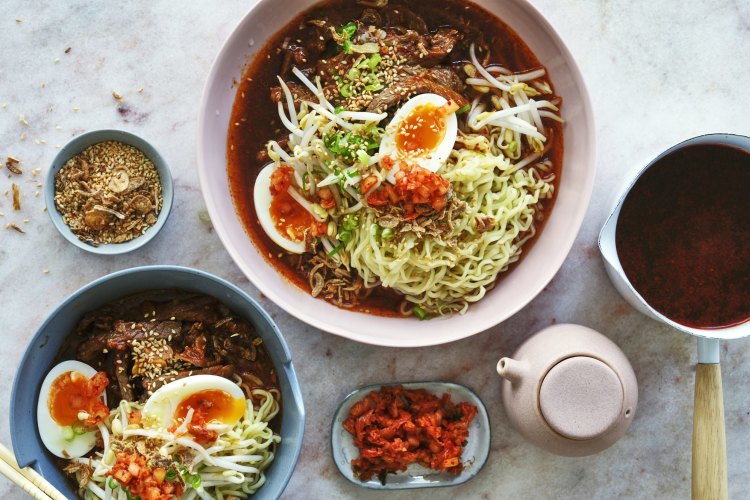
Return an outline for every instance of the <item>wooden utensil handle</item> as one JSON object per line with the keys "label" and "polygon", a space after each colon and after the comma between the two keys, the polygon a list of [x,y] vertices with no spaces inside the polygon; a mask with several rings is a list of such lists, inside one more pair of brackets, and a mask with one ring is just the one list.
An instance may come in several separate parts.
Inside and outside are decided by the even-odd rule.
{"label": "wooden utensil handle", "polygon": [[724,500],[728,498],[726,445],[723,397],[720,364],[696,364],[692,461],[692,500]]}

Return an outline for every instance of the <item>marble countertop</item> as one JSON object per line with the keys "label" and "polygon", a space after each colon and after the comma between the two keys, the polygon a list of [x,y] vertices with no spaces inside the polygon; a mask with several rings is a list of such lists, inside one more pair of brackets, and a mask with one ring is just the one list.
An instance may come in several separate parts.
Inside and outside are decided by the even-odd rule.
{"label": "marble countertop", "polygon": [[[532,0],[559,32],[579,63],[591,93],[597,125],[598,174],[590,207],[574,247],[557,276],[530,305],[501,325],[471,338],[438,347],[403,350],[362,345],[318,331],[292,318],[261,296],[233,263],[212,229],[198,218],[205,205],[198,186],[195,146],[198,104],[209,67],[223,40],[254,0],[172,2],[168,0],[117,3],[76,1],[67,2],[4,0],[0,9],[0,155],[21,158],[24,175],[10,179],[7,170],[0,171],[0,292],[3,347],[0,351],[0,407],[8,409],[13,376],[26,344],[48,313],[68,294],[96,277],[131,266],[158,263],[194,266],[231,280],[260,300],[278,322],[292,350],[308,410],[302,455],[285,494],[287,498],[383,498],[349,483],[337,472],[329,451],[329,424],[339,401],[357,385],[379,382],[436,379],[456,381],[474,389],[486,403],[492,424],[491,456],[484,470],[472,481],[456,488],[392,493],[393,498],[686,498],[689,494],[695,340],[632,311],[609,283],[596,248],[596,237],[620,186],[631,171],[678,141],[707,132],[750,133],[747,93],[750,77],[745,55],[750,54],[750,3],[733,0],[672,2],[584,0],[565,2]],[[640,400],[632,428],[616,445],[595,456],[571,459],[551,455],[528,444],[509,426],[499,398],[500,382],[494,371],[497,360],[515,349],[527,336],[554,322],[575,322],[600,330],[621,346],[632,362],[640,384]],[[152,243],[131,254],[115,257],[94,256],[72,246],[56,232],[45,212],[39,184],[58,149],[78,133],[97,128],[123,128],[151,140],[171,164],[176,189],[174,209],[167,225]],[[750,410],[745,385],[750,376],[750,339],[722,344],[729,468],[730,496],[741,497],[750,485]],[[14,180],[22,189],[22,212],[13,212],[7,191]],[[22,491],[0,476],[0,498],[24,498]],[[0,442],[10,445],[8,412],[0,412]],[[23,227],[26,235],[4,228],[7,222]],[[125,97],[121,103],[111,97],[114,90]]]}

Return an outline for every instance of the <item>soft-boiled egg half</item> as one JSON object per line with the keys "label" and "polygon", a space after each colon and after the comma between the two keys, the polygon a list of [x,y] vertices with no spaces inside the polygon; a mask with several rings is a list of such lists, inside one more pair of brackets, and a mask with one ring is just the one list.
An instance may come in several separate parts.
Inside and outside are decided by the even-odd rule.
{"label": "soft-boiled egg half", "polygon": [[[80,425],[80,413],[90,406],[88,384],[97,371],[87,364],[73,360],[61,362],[52,368],[43,381],[37,407],[37,420],[39,432],[43,443],[50,452],[61,458],[81,457],[87,453],[95,446],[97,439],[96,430],[85,432]],[[97,398],[106,403],[106,395],[103,391]]]}
{"label": "soft-boiled egg half", "polygon": [[386,177],[391,183],[395,183],[395,175],[403,162],[417,165],[436,173],[445,163],[453,148],[457,134],[457,119],[455,113],[457,106],[440,95],[429,93],[416,95],[400,107],[386,129],[381,141],[379,152],[381,158],[388,157],[393,161],[393,166]]}
{"label": "soft-boiled egg half", "polygon": [[214,375],[194,375],[171,382],[161,387],[151,395],[145,404],[142,411],[144,425],[149,428],[166,429],[182,424],[190,409],[201,413],[201,420],[207,423],[214,421],[229,425],[234,425],[243,417],[246,407],[245,395],[239,386],[226,378]]}
{"label": "soft-boiled egg half", "polygon": [[272,176],[277,167],[273,164],[269,164],[262,169],[256,179],[254,187],[254,203],[258,221],[265,232],[275,244],[290,252],[300,254],[305,251],[304,230],[310,227],[313,221],[312,215],[304,208],[286,191],[275,195],[271,194],[271,184]]}

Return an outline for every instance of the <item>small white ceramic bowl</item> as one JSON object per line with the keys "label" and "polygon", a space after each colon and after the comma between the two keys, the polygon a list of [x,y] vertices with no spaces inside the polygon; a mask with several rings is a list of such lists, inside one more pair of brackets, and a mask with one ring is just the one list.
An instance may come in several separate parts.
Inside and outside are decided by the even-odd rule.
{"label": "small white ceramic bowl", "polygon": [[[170,170],[166,161],[150,143],[140,137],[125,131],[110,129],[104,129],[87,132],[74,138],[64,146],[56,156],[47,174],[44,190],[45,201],[48,213],[54,225],[63,237],[79,248],[95,254],[106,255],[113,255],[126,253],[140,248],[154,238],[166,222],[173,204],[173,184]],[[155,224],[148,228],[145,233],[127,242],[103,244],[96,246],[81,241],[65,222],[56,207],[54,199],[55,195],[55,176],[69,159],[91,146],[106,141],[117,141],[134,147],[139,150],[152,161],[155,166],[159,176],[162,189],[162,206]]]}
{"label": "small white ceramic bowl", "polygon": [[519,34],[549,71],[557,94],[563,97],[562,116],[566,120],[563,168],[556,202],[542,233],[523,260],[498,286],[479,302],[471,306],[467,313],[420,322],[410,318],[386,318],[343,310],[313,297],[290,282],[266,262],[248,235],[235,210],[227,174],[227,132],[236,90],[234,82],[242,77],[243,69],[268,38],[290,21],[293,16],[314,4],[314,0],[288,0],[281,10],[276,0],[261,0],[240,22],[221,49],[210,72],[200,109],[197,146],[199,173],[203,194],[214,226],[225,247],[246,276],[267,296],[291,314],[320,329],[358,341],[378,345],[407,347],[433,345],[461,339],[485,330],[505,320],[529,303],[547,284],[560,268],[572,245],[587,209],[595,174],[595,156],[594,123],[589,97],[579,70],[572,56],[548,21],[527,0],[480,0],[476,3],[498,16]]}

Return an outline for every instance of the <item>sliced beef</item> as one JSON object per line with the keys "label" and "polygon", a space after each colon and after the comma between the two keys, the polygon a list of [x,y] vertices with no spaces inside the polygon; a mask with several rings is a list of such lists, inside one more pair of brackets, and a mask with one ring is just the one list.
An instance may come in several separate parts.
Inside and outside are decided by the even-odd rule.
{"label": "sliced beef", "polygon": [[365,8],[360,16],[359,20],[361,27],[376,26],[383,26],[382,17],[378,10],[370,8]]}
{"label": "sliced beef", "polygon": [[463,94],[465,87],[464,81],[462,79],[455,71],[447,67],[437,67],[429,69],[426,73],[426,76],[433,81],[450,89],[456,92]]}
{"label": "sliced beef", "polygon": [[[303,85],[292,82],[286,82],[292,95],[295,106],[299,106],[302,101],[318,102],[318,100],[312,92]],[[271,87],[270,94],[271,100],[275,103],[283,102],[282,104],[286,105],[286,97],[281,86]]]}
{"label": "sliced beef", "polygon": [[[263,149],[256,154],[256,159],[259,163],[263,163],[263,164],[267,163],[271,161],[266,148]],[[287,149],[289,139],[287,134],[287,136],[277,139],[276,141],[282,149]]]}
{"label": "sliced beef", "polygon": [[219,303],[213,297],[205,296],[196,296],[176,302],[169,302],[160,304],[154,308],[155,314],[153,317],[158,321],[170,320],[175,321],[186,321],[193,322],[198,321],[206,323],[214,323],[219,319],[218,310]]}
{"label": "sliced beef", "polygon": [[439,83],[425,76],[410,76],[399,81],[388,87],[382,91],[372,100],[367,109],[370,112],[382,112],[396,105],[414,95],[425,93],[434,93],[455,102],[460,108],[468,104],[468,100],[462,95],[454,90]]}
{"label": "sliced beef", "polygon": [[388,5],[380,11],[382,16],[382,25],[399,29],[404,31],[411,30],[421,33],[428,33],[428,27],[424,19],[403,5],[395,6]]}
{"label": "sliced beef", "polygon": [[421,76],[426,77],[434,81],[459,93],[463,93],[466,87],[460,75],[449,66],[437,66],[433,68],[426,69],[419,66],[404,66],[399,68],[399,73],[404,75],[413,76]]}
{"label": "sliced beef", "polygon": [[107,347],[107,341],[110,334],[103,333],[92,336],[80,344],[77,349],[77,357],[82,361],[90,364],[99,357]]}
{"label": "sliced beef", "polygon": [[329,42],[332,40],[332,33],[329,27],[331,26],[327,19],[315,19],[307,21],[308,29],[312,30],[314,33],[306,37],[303,41],[305,49],[313,59],[317,59],[320,55],[324,53],[328,47]]}
{"label": "sliced beef", "polygon": [[114,368],[116,385],[120,393],[121,399],[127,401],[134,401],[134,396],[132,388],[129,383],[128,367],[130,360],[130,354],[126,351],[115,351],[114,355],[115,363]]}
{"label": "sliced beef", "polygon": [[205,334],[199,334],[193,343],[187,344],[183,352],[179,353],[175,357],[180,360],[184,361],[200,368],[205,368],[218,363],[218,360],[215,356],[207,357],[206,350],[207,341]]}
{"label": "sliced beef", "polygon": [[442,27],[433,33],[422,35],[411,29],[402,34],[391,32],[382,42],[395,49],[396,53],[404,58],[404,65],[416,65],[426,68],[434,67],[444,61],[452,51],[457,42],[463,38],[463,34],[454,28]]}
{"label": "sliced beef", "polygon": [[301,66],[308,62],[308,55],[305,48],[292,42],[290,38],[286,37],[282,44],[282,49],[284,53],[280,72],[280,76],[285,79],[289,76],[293,63],[299,66]]}
{"label": "sliced beef", "polygon": [[180,321],[168,321],[139,323],[120,321],[115,322],[113,331],[107,336],[107,347],[111,349],[123,350],[129,347],[134,340],[157,339],[166,339],[171,338],[176,339],[181,335],[182,325]]}

